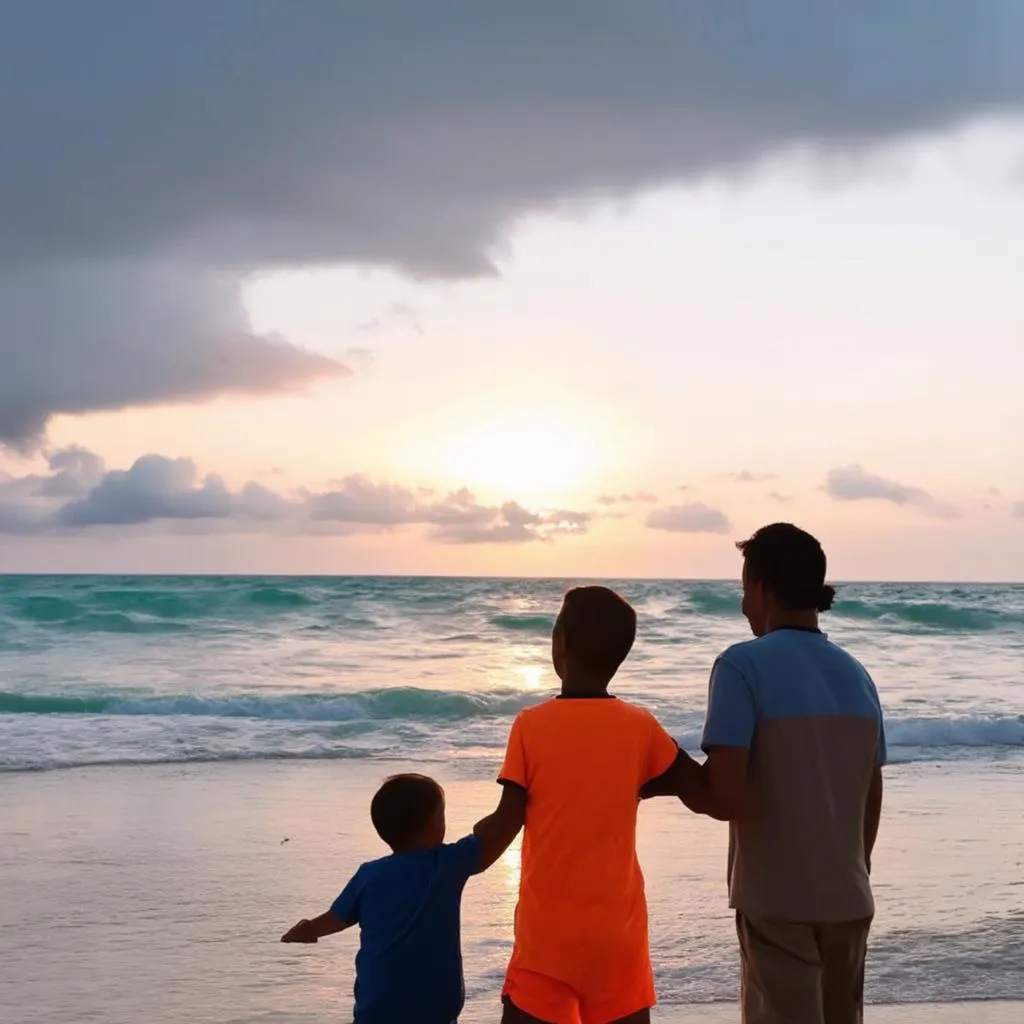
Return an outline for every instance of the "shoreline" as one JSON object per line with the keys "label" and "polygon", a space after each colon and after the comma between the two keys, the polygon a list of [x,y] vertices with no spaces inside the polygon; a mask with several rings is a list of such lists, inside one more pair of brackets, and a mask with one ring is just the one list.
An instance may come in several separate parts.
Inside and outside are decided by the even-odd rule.
{"label": "shoreline", "polygon": [[[865,1020],[885,1024],[979,1024],[1017,1024],[1024,1019],[1024,1002],[974,1000],[957,1003],[945,1003],[865,1004]],[[702,1006],[660,1006],[652,1010],[652,1023],[672,1024],[738,1024],[740,1017],[739,1007],[735,1004],[710,1003]]]}

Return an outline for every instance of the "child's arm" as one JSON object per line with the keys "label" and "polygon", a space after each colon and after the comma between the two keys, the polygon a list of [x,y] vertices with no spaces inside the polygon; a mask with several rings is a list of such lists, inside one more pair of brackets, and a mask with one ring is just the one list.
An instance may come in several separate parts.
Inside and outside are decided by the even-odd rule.
{"label": "child's arm", "polygon": [[712,802],[707,777],[703,766],[694,760],[681,748],[675,761],[666,772],[646,783],[641,789],[640,796],[644,799],[661,796],[676,796],[692,811],[699,814],[710,814],[712,810]]}
{"label": "child's arm", "polygon": [[524,824],[527,799],[527,790],[516,783],[507,781],[502,784],[502,794],[497,808],[489,815],[481,820],[474,826],[473,833],[481,841],[481,872],[494,864],[515,839]]}
{"label": "child's arm", "polygon": [[303,919],[286,932],[280,940],[284,943],[316,943],[320,938],[343,931],[352,925],[340,919],[330,909],[328,911],[313,919]]}

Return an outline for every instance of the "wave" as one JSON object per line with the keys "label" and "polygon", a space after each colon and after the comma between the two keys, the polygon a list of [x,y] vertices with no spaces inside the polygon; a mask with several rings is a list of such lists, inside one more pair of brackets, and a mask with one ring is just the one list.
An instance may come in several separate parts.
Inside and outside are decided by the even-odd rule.
{"label": "wave", "polygon": [[958,747],[1013,747],[1024,746],[1024,715],[1000,715],[980,718],[952,718],[930,717],[892,718],[886,721],[886,739],[889,747],[939,748]]}
{"label": "wave", "polygon": [[[990,608],[979,602],[971,604],[934,600],[871,600],[844,596],[841,587],[836,603],[829,615],[836,618],[910,626],[943,632],[981,632],[1024,627],[1024,612],[1015,608]],[[670,610],[670,614],[691,611],[707,616],[736,616],[739,612],[741,596],[738,590],[733,591],[693,588],[686,596],[686,603]],[[969,600],[970,593],[962,595]]]}
{"label": "wave", "polygon": [[[165,577],[80,578],[26,577],[0,581],[0,618],[5,624],[54,633],[169,633],[263,624],[276,619],[325,632],[334,629],[375,631],[399,618],[413,628],[440,615],[451,634],[470,634],[481,620],[500,632],[541,636],[550,632],[562,585],[548,582],[528,589],[521,582],[343,578],[207,578]],[[1024,629],[1024,590],[1017,588],[849,584],[841,587],[832,615],[834,621],[876,624],[887,632],[982,632]],[[641,617],[641,625],[655,623],[663,636],[686,633],[691,617],[739,618],[740,590],[734,583],[661,583],[632,584],[632,593]],[[506,611],[509,593],[531,600],[550,601],[551,613]],[[0,644],[10,645],[9,635]]]}
{"label": "wave", "polygon": [[275,608],[295,608],[311,606],[314,602],[311,598],[297,591],[277,586],[266,585],[255,588],[248,593],[247,598],[253,605]]}
{"label": "wave", "polygon": [[841,593],[832,613],[840,617],[874,621],[890,619],[915,625],[934,628],[939,631],[966,632],[986,631],[1004,628],[1012,628],[1024,625],[1024,614],[1013,611],[956,605],[942,602],[869,602],[853,599],[843,599]]}
{"label": "wave", "polygon": [[[287,722],[346,722],[361,721],[421,723],[457,723],[471,720],[508,718],[546,696],[509,689],[477,692],[435,690],[412,687],[396,687],[337,694],[295,694],[275,696],[239,695],[214,698],[191,695],[156,696],[29,694],[0,691],[0,715],[209,717]],[[1024,715],[997,715],[976,717],[902,716],[891,714],[886,721],[889,747],[941,748],[954,747],[1024,747]],[[679,738],[687,746],[699,746],[698,716],[694,716]],[[674,709],[635,695],[671,726]]]}
{"label": "wave", "polygon": [[217,698],[183,695],[126,697],[122,695],[47,695],[0,692],[0,714],[126,716],[171,716],[262,719],[267,720],[341,722],[358,720],[409,721],[464,720],[478,718],[509,716],[537,701],[537,696],[512,690],[477,693],[432,690],[410,687],[398,687],[341,694],[298,694],[275,697],[245,695]]}
{"label": "wave", "polygon": [[526,614],[500,614],[489,619],[492,625],[505,630],[542,634],[550,633],[554,624],[554,616],[550,615]]}

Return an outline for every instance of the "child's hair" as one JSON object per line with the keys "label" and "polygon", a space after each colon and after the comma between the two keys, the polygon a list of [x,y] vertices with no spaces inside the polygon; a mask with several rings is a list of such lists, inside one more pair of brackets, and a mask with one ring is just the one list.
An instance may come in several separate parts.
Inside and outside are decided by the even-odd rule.
{"label": "child's hair", "polygon": [[569,590],[565,596],[560,618],[567,653],[578,666],[607,681],[612,678],[631,650],[636,634],[637,619],[635,611],[627,601],[610,589],[602,586],[584,586]]}
{"label": "child's hair", "polygon": [[424,775],[409,773],[387,778],[372,799],[370,811],[373,825],[381,839],[392,848],[402,846],[416,839],[424,830],[444,801],[444,791],[436,781]]}

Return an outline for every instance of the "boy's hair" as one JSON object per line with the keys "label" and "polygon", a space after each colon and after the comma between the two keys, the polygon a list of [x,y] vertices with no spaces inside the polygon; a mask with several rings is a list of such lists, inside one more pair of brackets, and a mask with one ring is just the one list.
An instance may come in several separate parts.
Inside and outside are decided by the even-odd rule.
{"label": "boy's hair", "polygon": [[784,609],[791,611],[828,611],[831,607],[836,594],[834,588],[825,584],[827,561],[820,542],[810,534],[790,523],[776,523],[761,528],[748,539],[737,543],[737,547],[743,555],[748,575],[752,581],[761,583],[775,598]]}
{"label": "boy's hair", "polygon": [[416,839],[428,825],[444,798],[444,791],[436,781],[424,775],[409,773],[387,778],[372,799],[370,811],[373,825],[381,839],[392,848],[404,845]]}
{"label": "boy's hair", "polygon": [[563,633],[567,653],[578,666],[608,681],[612,678],[629,653],[635,640],[637,623],[636,612],[628,602],[612,590],[602,586],[584,586],[569,590],[565,596],[559,619]]}

